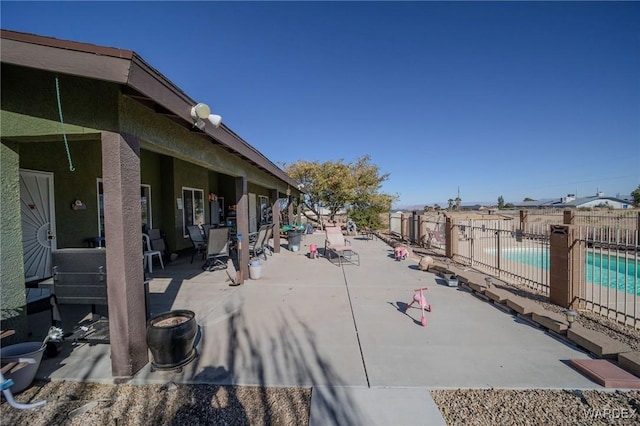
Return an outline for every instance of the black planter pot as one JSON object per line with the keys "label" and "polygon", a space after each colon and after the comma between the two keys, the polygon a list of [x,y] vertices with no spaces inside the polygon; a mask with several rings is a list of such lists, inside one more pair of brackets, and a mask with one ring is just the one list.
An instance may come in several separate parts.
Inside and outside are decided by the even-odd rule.
{"label": "black planter pot", "polygon": [[153,359],[151,362],[152,366],[157,369],[174,369],[179,368],[188,363],[195,358],[196,354],[194,343],[197,331],[197,324],[195,320],[195,313],[189,310],[175,310],[156,315],[147,322],[147,344]]}

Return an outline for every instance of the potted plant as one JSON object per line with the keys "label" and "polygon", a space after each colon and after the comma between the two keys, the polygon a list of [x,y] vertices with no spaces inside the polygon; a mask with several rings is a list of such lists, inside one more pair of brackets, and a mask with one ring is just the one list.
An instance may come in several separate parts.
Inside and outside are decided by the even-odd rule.
{"label": "potted plant", "polygon": [[194,359],[197,353],[194,344],[197,331],[197,324],[195,320],[195,312],[188,310],[174,310],[168,312],[162,313],[155,316],[148,320],[147,325],[147,344],[152,356],[152,366],[157,369],[175,369],[180,368]]}

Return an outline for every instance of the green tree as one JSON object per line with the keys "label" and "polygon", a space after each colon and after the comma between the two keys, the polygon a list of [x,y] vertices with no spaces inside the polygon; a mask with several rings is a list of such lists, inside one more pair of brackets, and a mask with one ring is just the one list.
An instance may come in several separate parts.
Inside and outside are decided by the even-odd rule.
{"label": "green tree", "polygon": [[498,199],[498,209],[504,209],[505,205],[504,198],[501,196],[499,196]]}
{"label": "green tree", "polygon": [[342,159],[337,161],[311,162],[300,160],[285,167],[285,171],[293,178],[301,183],[305,192],[302,199],[305,215],[307,210],[312,212],[319,218],[321,208],[329,209],[329,219],[334,221],[337,211],[349,205],[349,214],[359,228],[370,227],[376,228],[380,226],[380,213],[388,212],[393,202],[397,200],[397,196],[381,193],[380,189],[383,182],[388,179],[389,175],[380,173],[379,167],[370,162],[370,156],[365,155],[350,163],[345,163]]}
{"label": "green tree", "polygon": [[633,200],[634,206],[639,207],[640,207],[640,185],[631,193]]}
{"label": "green tree", "polygon": [[454,200],[450,198],[450,199],[447,200],[448,204],[448,209],[451,210],[453,208],[454,204]]}
{"label": "green tree", "polygon": [[441,206],[440,205],[436,203],[433,207],[435,211],[439,211],[441,210]]}
{"label": "green tree", "polygon": [[454,201],[455,202],[455,206],[456,210],[459,210],[460,208],[461,203],[461,199],[460,197],[456,197]]}
{"label": "green tree", "polygon": [[526,202],[535,201],[534,199],[527,197],[522,201]]}

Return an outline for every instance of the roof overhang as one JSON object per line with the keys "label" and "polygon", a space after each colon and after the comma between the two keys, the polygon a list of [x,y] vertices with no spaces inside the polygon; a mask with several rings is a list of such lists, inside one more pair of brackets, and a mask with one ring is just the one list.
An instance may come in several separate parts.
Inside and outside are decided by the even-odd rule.
{"label": "roof overhang", "polygon": [[207,122],[202,130],[193,126],[193,120],[190,114],[191,108],[197,103],[159,72],[149,65],[133,51],[47,37],[5,30],[0,30],[0,59],[4,63],[47,71],[116,83],[122,86],[122,93],[160,114],[199,134],[258,168],[282,181],[296,191],[298,183],[252,146],[223,124],[217,128]]}

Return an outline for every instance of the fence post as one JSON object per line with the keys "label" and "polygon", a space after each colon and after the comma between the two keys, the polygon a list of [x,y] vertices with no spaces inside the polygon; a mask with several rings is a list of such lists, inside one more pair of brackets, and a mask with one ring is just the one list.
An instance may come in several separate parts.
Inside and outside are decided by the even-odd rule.
{"label": "fence post", "polygon": [[424,232],[423,228],[424,218],[425,220],[424,215],[419,215],[418,218],[417,226],[418,230],[417,235],[417,242],[418,246],[423,247],[424,245]]}
{"label": "fence post", "polygon": [[458,232],[457,226],[451,217],[446,217],[445,222],[445,256],[448,258],[453,258],[454,254],[457,252]]}
{"label": "fence post", "polygon": [[415,211],[412,211],[411,224],[411,235],[410,239],[412,243],[416,243],[418,240],[418,214],[417,210],[413,210]]}
{"label": "fence post", "polygon": [[551,225],[550,238],[550,288],[549,293],[551,302],[565,308],[578,308],[577,299],[579,295],[579,288],[580,284],[579,279],[580,264],[579,245],[575,243],[575,234],[576,228],[572,225]]}
{"label": "fence post", "polygon": [[407,239],[408,235],[409,221],[409,215],[403,213],[401,216],[401,237],[403,240]]}
{"label": "fence post", "polygon": [[574,211],[570,210],[564,210],[563,213],[563,224],[568,225],[573,225],[575,221],[575,215]]}
{"label": "fence post", "polygon": [[520,216],[520,230],[523,231],[524,231],[525,228],[528,220],[528,211],[524,210],[520,210],[519,212]]}

